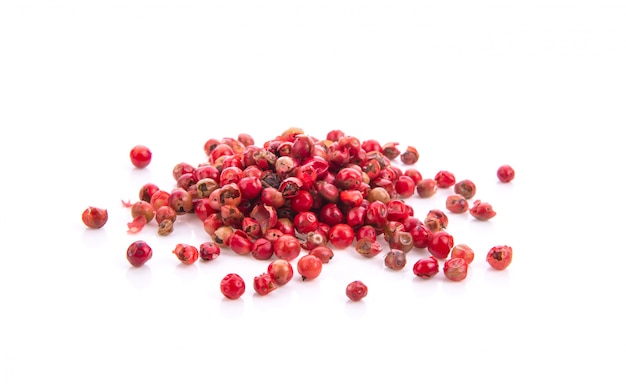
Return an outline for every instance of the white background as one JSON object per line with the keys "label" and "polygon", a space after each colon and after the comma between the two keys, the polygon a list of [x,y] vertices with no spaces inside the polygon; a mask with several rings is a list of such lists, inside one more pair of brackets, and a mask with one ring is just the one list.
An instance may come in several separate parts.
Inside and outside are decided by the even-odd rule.
{"label": "white background", "polygon": [[[622,144],[617,138],[625,130],[626,5],[619,1],[542,1],[345,2],[227,2],[107,1],[3,2],[0,6],[0,108],[2,193],[0,277],[0,390],[211,390],[220,386],[236,390],[497,390],[623,390],[624,339],[623,171]],[[422,156],[416,166],[426,178],[444,169],[477,182],[479,198],[492,203],[498,214],[491,222],[478,222],[466,216],[450,216],[450,233],[476,250],[476,259],[465,282],[449,283],[441,274],[427,283],[412,276],[411,265],[425,252],[411,251],[407,268],[396,273],[383,267],[381,258],[363,261],[350,249],[339,251],[317,280],[306,282],[296,280],[265,297],[254,296],[250,280],[268,264],[226,252],[217,260],[184,268],[170,252],[177,242],[199,244],[209,238],[192,215],[180,218],[171,237],[157,237],[153,224],[134,236],[125,232],[129,214],[119,200],[136,200],[139,186],[151,181],[166,189],[175,185],[170,171],[177,162],[199,163],[206,159],[202,148],[205,140],[249,133],[261,144],[293,125],[318,138],[335,128],[357,137],[416,146]],[[240,301],[227,301],[219,294],[219,279],[228,272],[239,272],[250,286]],[[505,243],[514,247],[514,263],[502,273],[488,268],[483,257],[491,246]],[[124,258],[127,246],[138,238],[151,243],[155,257],[141,269],[132,269]],[[86,230],[79,217],[89,205],[108,208],[110,219],[103,230]],[[134,144],[146,144],[154,151],[152,164],[142,171],[132,168],[127,154]],[[365,280],[371,291],[362,303],[348,303],[344,286],[353,279]],[[447,190],[430,199],[409,199],[419,218],[431,208],[442,208]],[[518,171],[513,184],[499,184],[494,171],[505,162]]]}

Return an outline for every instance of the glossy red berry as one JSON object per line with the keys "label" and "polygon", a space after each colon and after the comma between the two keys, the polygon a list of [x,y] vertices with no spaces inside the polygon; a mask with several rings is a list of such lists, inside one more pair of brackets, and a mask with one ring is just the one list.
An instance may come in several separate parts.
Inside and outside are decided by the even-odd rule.
{"label": "glossy red berry", "polygon": [[439,259],[443,259],[448,257],[449,253],[454,245],[454,241],[453,236],[449,233],[445,231],[440,231],[432,234],[432,236],[428,244],[428,251],[435,257]]}
{"label": "glossy red berry", "polygon": [[278,259],[273,261],[268,265],[267,272],[272,278],[275,283],[280,286],[284,285],[290,281],[293,277],[294,273],[293,268],[290,262],[286,260],[282,259]]}
{"label": "glossy red berry", "polygon": [[266,295],[275,290],[278,286],[269,273],[266,272],[261,274],[254,277],[253,282],[253,288],[257,294],[262,296]]}
{"label": "glossy red berry", "polygon": [[103,227],[107,223],[108,219],[108,213],[106,209],[99,208],[95,207],[89,207],[83,211],[82,216],[82,220],[85,225],[90,228],[98,229]]}
{"label": "glossy red berry", "polygon": [[406,175],[402,175],[398,177],[396,182],[394,186],[397,193],[399,197],[403,198],[407,198],[411,196],[415,193],[416,184],[412,177]]}
{"label": "glossy red berry", "polygon": [[410,230],[410,233],[413,238],[414,247],[421,249],[427,248],[430,242],[433,235],[432,231],[422,223],[421,224],[417,224],[414,228]]}
{"label": "glossy red berry", "polygon": [[419,259],[413,266],[413,272],[416,276],[421,278],[426,279],[430,278],[436,275],[439,271],[439,261],[433,256],[423,258]]}
{"label": "glossy red berry", "polygon": [[468,264],[464,259],[460,258],[454,258],[445,260],[443,268],[444,274],[446,278],[452,281],[460,281],[464,280],[467,276],[468,270]]}
{"label": "glossy red berry", "polygon": [[274,241],[274,252],[277,257],[289,261],[296,259],[300,253],[301,247],[299,240],[295,236],[291,235],[282,235]]}
{"label": "glossy red berry", "polygon": [[512,247],[505,245],[493,246],[488,252],[486,260],[493,269],[500,270],[504,270],[511,264],[513,252],[512,251]]}
{"label": "glossy red berry", "polygon": [[220,285],[220,289],[222,293],[226,298],[231,299],[237,299],[241,297],[244,293],[246,288],[245,283],[241,276],[235,273],[229,273],[221,280]]}
{"label": "glossy red berry", "polygon": [[500,181],[504,183],[506,183],[510,182],[514,179],[515,175],[515,172],[513,168],[509,165],[503,165],[498,168],[497,172],[497,176]]}
{"label": "glossy red berry", "polygon": [[350,225],[344,224],[338,224],[330,228],[329,237],[329,241],[335,248],[340,249],[344,249],[351,245],[353,241],[355,236],[354,231]]}
{"label": "glossy red berry", "polygon": [[192,265],[199,257],[199,252],[196,246],[185,244],[180,243],[176,245],[174,250],[172,251],[183,264]]}
{"label": "glossy red berry", "polygon": [[199,251],[199,257],[204,261],[210,261],[215,259],[220,256],[221,252],[221,248],[212,242],[205,242],[200,244]]}
{"label": "glossy red berry", "polygon": [[[251,253],[254,258],[258,260],[269,260],[274,254],[274,247],[273,243],[269,240],[265,238],[256,239],[252,245]],[[232,247],[232,240],[231,245]]]}
{"label": "glossy red berry", "polygon": [[368,287],[361,281],[357,280],[348,284],[346,288],[346,295],[350,300],[355,302],[359,301],[367,296],[368,292]]}
{"label": "glossy red berry", "polygon": [[303,280],[312,280],[318,277],[321,273],[323,264],[320,258],[314,255],[307,254],[309,255],[302,256],[297,262],[297,271],[301,276]]}
{"label": "glossy red berry", "polygon": [[126,255],[127,259],[131,265],[135,267],[139,267],[143,265],[152,258],[152,249],[145,241],[139,240],[132,243],[127,249]]}
{"label": "glossy red berry", "polygon": [[230,236],[229,247],[237,254],[242,255],[246,255],[250,253],[253,247],[253,243],[247,234],[242,230],[237,229],[233,231],[232,235]]}
{"label": "glossy red berry", "polygon": [[152,154],[149,148],[145,146],[141,145],[137,145],[131,149],[130,154],[130,158],[133,165],[138,168],[144,168],[150,164],[152,156]]}

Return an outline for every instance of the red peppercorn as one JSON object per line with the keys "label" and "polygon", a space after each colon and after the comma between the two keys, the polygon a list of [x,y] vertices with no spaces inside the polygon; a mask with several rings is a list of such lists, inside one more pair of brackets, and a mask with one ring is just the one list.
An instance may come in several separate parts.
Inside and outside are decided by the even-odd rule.
{"label": "red peppercorn", "polygon": [[150,203],[155,211],[159,209],[160,207],[165,205],[167,206],[169,202],[170,194],[169,192],[162,190],[157,190],[152,196],[150,202]]}
{"label": "red peppercorn", "polygon": [[229,273],[221,280],[220,285],[220,289],[222,293],[226,298],[234,300],[240,298],[244,294],[245,290],[245,283],[241,276],[235,273]]}
{"label": "red peppercorn", "polygon": [[460,195],[466,199],[470,199],[474,197],[476,192],[476,185],[470,180],[466,179],[458,182],[454,185],[454,192]]}
{"label": "red peppercorn", "polygon": [[355,237],[357,241],[362,239],[365,238],[372,240],[370,241],[375,241],[377,237],[377,234],[375,229],[370,225],[366,225],[359,227],[359,228],[355,234]]}
{"label": "red peppercorn", "polygon": [[400,230],[396,230],[391,235],[389,241],[389,245],[391,249],[395,249],[407,253],[414,247],[413,239],[410,233]]}
{"label": "red peppercorn", "polygon": [[417,169],[413,168],[407,168],[403,174],[413,179],[415,185],[417,185],[423,179],[422,175]]}
{"label": "red peppercorn", "polygon": [[328,247],[324,245],[321,245],[314,248],[309,251],[309,254],[312,255],[319,257],[323,264],[326,264],[330,262],[330,261],[334,256],[334,252]]}
{"label": "red peppercorn", "polygon": [[133,165],[138,168],[144,168],[150,164],[152,156],[152,153],[149,148],[143,145],[136,145],[131,149],[130,154],[130,159]]}
{"label": "red peppercorn", "polygon": [[292,235],[285,234],[277,238],[274,243],[274,252],[277,257],[289,261],[296,259],[300,253],[301,249],[300,243],[296,237]]}
{"label": "red peppercorn", "polygon": [[403,163],[409,165],[415,164],[418,160],[419,158],[419,154],[415,147],[409,146],[408,146],[405,152],[401,154],[400,158]]}
{"label": "red peppercorn", "polygon": [[266,272],[254,277],[253,282],[253,288],[257,294],[262,296],[266,295],[275,290],[279,286],[275,282],[270,274]]}
{"label": "red peppercorn", "polygon": [[413,238],[414,246],[416,248],[422,249],[427,248],[430,242],[433,235],[432,231],[427,227],[423,224],[418,224],[415,228],[411,229],[410,233]]}
{"label": "red peppercorn", "polygon": [[329,241],[335,248],[340,249],[344,249],[351,245],[353,241],[355,236],[354,231],[351,226],[341,223],[331,227],[329,234]]}
{"label": "red peppercorn", "polygon": [[146,223],[150,222],[155,216],[155,211],[150,203],[142,200],[133,203],[131,207],[131,214],[132,218],[136,218],[139,216],[144,216],[146,220]]}
{"label": "red peppercorn", "polygon": [[293,268],[290,262],[286,260],[282,259],[278,259],[273,261],[268,265],[267,272],[272,278],[275,283],[280,286],[288,283],[292,278],[294,274]]}
{"label": "red peppercorn", "polygon": [[215,243],[211,242],[205,242],[200,244],[199,251],[199,257],[204,261],[210,261],[215,259],[220,256],[221,250]]}
{"label": "red peppercorn", "polygon": [[230,236],[229,247],[237,254],[242,255],[246,255],[250,253],[252,249],[253,245],[252,241],[249,237],[243,230],[238,229],[233,231],[232,235]]}
{"label": "red peppercorn", "polygon": [[469,211],[469,205],[466,199],[462,195],[458,194],[454,194],[452,195],[448,195],[446,199],[446,209],[453,213],[459,214]]}
{"label": "red peppercorn", "polygon": [[453,258],[445,261],[443,269],[445,277],[452,281],[460,281],[464,280],[467,276],[468,270],[468,265],[466,261],[462,258]]}
{"label": "red peppercorn", "polygon": [[458,244],[453,247],[450,254],[450,258],[462,258],[466,261],[468,265],[473,261],[474,257],[474,252],[468,245],[464,244]]}
{"label": "red peppercorn", "polygon": [[352,301],[356,302],[361,300],[367,296],[368,292],[368,287],[361,281],[357,280],[348,284],[346,288],[346,296]]}
{"label": "red peppercorn", "polygon": [[419,259],[413,266],[413,272],[416,276],[421,278],[426,279],[430,278],[436,275],[439,271],[439,263],[437,259],[433,256],[423,258]]}
{"label": "red peppercorn", "polygon": [[453,236],[449,233],[445,231],[441,231],[433,233],[428,244],[428,251],[435,257],[439,259],[443,259],[447,257],[450,251],[454,245],[454,241]]}
{"label": "red peppercorn", "polygon": [[475,218],[479,220],[484,221],[488,220],[494,217],[496,213],[490,204],[485,202],[481,202],[480,200],[476,200],[473,205],[469,211],[471,215]]}
{"label": "red peppercorn", "polygon": [[180,243],[175,246],[175,249],[172,251],[183,264],[191,265],[198,259],[199,253],[198,249],[194,246]]}
{"label": "red peppercorn", "polygon": [[377,240],[373,240],[369,238],[365,237],[358,240],[356,244],[356,251],[361,255],[370,258],[374,257],[382,252],[382,246]]}
{"label": "red peppercorn", "polygon": [[155,221],[156,220],[157,224],[161,224],[162,222],[166,220],[170,220],[172,223],[176,221],[177,217],[177,215],[174,209],[167,205],[166,205],[159,207],[159,209],[155,211],[154,216]]}
{"label": "red peppercorn", "polygon": [[448,226],[449,221],[447,215],[442,211],[438,209],[431,209],[428,213],[423,223],[434,233],[435,232],[443,230]]}
{"label": "red peppercorn", "polygon": [[395,184],[395,190],[400,198],[407,198],[411,196],[415,193],[416,184],[412,177],[406,175],[402,175],[398,177],[398,178]]}
{"label": "red peppercorn", "polygon": [[449,188],[455,185],[456,180],[454,175],[450,172],[445,170],[441,170],[443,171],[439,171],[434,177],[435,182],[436,181],[438,187],[443,189],[445,188]]}
{"label": "red peppercorn", "polygon": [[135,267],[139,267],[143,265],[152,258],[152,249],[145,241],[139,240],[132,243],[127,249],[126,255],[127,259],[131,265]]}
{"label": "red peppercorn", "polygon": [[404,268],[406,264],[406,254],[402,251],[397,249],[393,249],[387,253],[384,259],[385,266],[393,270],[400,270]]}
{"label": "red peppercorn", "polygon": [[498,168],[497,172],[497,176],[500,181],[504,183],[506,183],[510,182],[514,179],[515,175],[515,172],[513,168],[509,165],[503,165]]}
{"label": "red peppercorn", "polygon": [[83,211],[82,216],[82,220],[85,225],[90,228],[97,229],[101,228],[107,223],[108,219],[108,213],[106,209],[95,207],[89,207]]}
{"label": "red peppercorn", "polygon": [[307,254],[307,255],[301,257],[297,262],[297,269],[303,280],[312,280],[318,277],[321,273],[323,264],[320,258],[314,255]]}
{"label": "red peppercorn", "polygon": [[512,260],[512,247],[505,245],[500,245],[492,247],[488,252],[486,260],[493,269],[500,270],[504,270],[511,264]]}
{"label": "red peppercorn", "polygon": [[160,188],[156,185],[151,183],[146,183],[140,188],[139,193],[139,199],[148,202],[150,202],[152,195]]}
{"label": "red peppercorn", "polygon": [[417,183],[416,187],[416,191],[419,197],[424,198],[428,198],[433,196],[437,191],[437,182],[433,179],[427,178]]}
{"label": "red peppercorn", "polygon": [[[252,243],[251,253],[254,258],[258,260],[268,260],[273,256],[274,252],[274,246],[272,242],[265,238],[260,238],[255,240],[253,244]],[[232,246],[232,239],[231,241],[231,248]]]}

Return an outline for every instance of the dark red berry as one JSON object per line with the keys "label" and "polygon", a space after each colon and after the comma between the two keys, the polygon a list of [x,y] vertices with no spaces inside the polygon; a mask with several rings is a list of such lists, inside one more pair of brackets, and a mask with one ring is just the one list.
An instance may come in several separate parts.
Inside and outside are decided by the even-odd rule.
{"label": "dark red berry", "polygon": [[200,244],[199,251],[199,257],[204,261],[210,261],[215,259],[221,255],[221,249],[215,243],[211,242],[205,242]]}
{"label": "dark red berry", "polygon": [[421,278],[426,279],[430,278],[436,275],[439,271],[439,263],[437,259],[433,256],[423,258],[419,259],[413,266],[413,271],[416,276]]}
{"label": "dark red berry", "polygon": [[446,258],[454,245],[454,241],[453,236],[449,233],[445,231],[440,231],[432,234],[432,236],[428,244],[428,250],[435,258],[442,259]]}
{"label": "dark red berry", "polygon": [[139,267],[143,265],[152,258],[152,249],[145,241],[139,240],[132,243],[127,249],[126,255],[128,260],[131,265],[135,267]]}
{"label": "dark red berry", "polygon": [[346,294],[349,299],[356,302],[362,299],[367,296],[368,292],[368,287],[361,281],[357,280],[352,282],[347,285],[346,290]]}

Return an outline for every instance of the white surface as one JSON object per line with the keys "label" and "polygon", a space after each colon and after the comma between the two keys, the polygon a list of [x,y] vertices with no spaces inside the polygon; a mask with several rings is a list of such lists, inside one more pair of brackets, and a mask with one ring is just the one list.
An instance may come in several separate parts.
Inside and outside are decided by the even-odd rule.
{"label": "white surface", "polygon": [[[0,390],[210,390],[216,387],[263,390],[375,389],[394,390],[525,390],[544,389],[623,390],[624,349],[622,224],[624,219],[618,188],[624,163],[616,136],[624,132],[626,5],[618,1],[562,1],[413,3],[319,2],[307,6],[284,2],[218,4],[111,1],[99,6],[63,1],[0,4],[0,113],[2,176],[2,253],[0,271]],[[209,238],[191,215],[179,220],[171,237],[157,237],[152,224],[135,236],[125,232],[128,213],[119,200],[136,198],[139,187],[149,180],[166,189],[174,184],[170,169],[181,160],[195,165],[205,159],[202,146],[207,139],[250,133],[259,144],[293,125],[321,138],[331,129],[341,129],[364,140],[371,138],[416,146],[422,155],[416,167],[427,177],[444,168],[478,183],[478,197],[493,204],[499,215],[488,223],[451,215],[450,229],[457,242],[469,243],[477,252],[469,277],[462,283],[445,282],[442,273],[428,283],[412,277],[411,264],[425,253],[413,251],[406,269],[396,273],[382,267],[382,258],[361,260],[351,250],[339,251],[315,282],[294,281],[265,297],[254,296],[250,281],[268,263],[224,254],[216,261],[183,267],[170,252],[178,241],[197,244]],[[514,262],[507,271],[495,272],[482,260],[489,246],[506,243],[514,247]],[[144,268],[132,269],[125,260],[125,249],[134,239],[146,239],[154,248],[154,257]],[[223,300],[218,283],[227,271],[241,273],[250,287],[240,301]],[[89,205],[109,208],[110,220],[102,231],[85,230],[79,215]],[[153,151],[153,163],[145,170],[132,169],[127,153],[134,144],[147,144]],[[371,291],[362,303],[348,303],[344,286],[353,279],[365,280]],[[446,191],[429,200],[410,199],[419,217],[435,206],[442,208]],[[506,162],[518,171],[513,184],[498,184],[494,170]]]}

